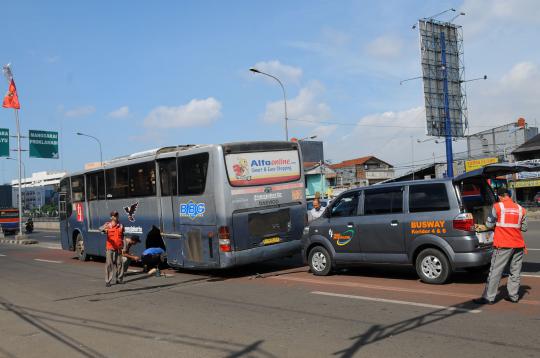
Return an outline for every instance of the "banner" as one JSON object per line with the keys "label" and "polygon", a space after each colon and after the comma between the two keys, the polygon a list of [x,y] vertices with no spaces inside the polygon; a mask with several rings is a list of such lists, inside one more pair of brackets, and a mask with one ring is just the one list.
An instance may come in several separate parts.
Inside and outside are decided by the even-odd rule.
{"label": "banner", "polygon": [[472,160],[469,160],[465,162],[465,171],[467,172],[482,168],[483,167],[489,164],[499,163],[498,162],[498,158],[494,157],[492,158],[484,158]]}
{"label": "banner", "polygon": [[9,157],[10,152],[9,149],[9,129],[4,128],[0,128],[0,157]]}
{"label": "banner", "polygon": [[33,130],[29,130],[29,156],[34,158],[57,159],[59,158],[58,145],[58,132],[49,131]]}

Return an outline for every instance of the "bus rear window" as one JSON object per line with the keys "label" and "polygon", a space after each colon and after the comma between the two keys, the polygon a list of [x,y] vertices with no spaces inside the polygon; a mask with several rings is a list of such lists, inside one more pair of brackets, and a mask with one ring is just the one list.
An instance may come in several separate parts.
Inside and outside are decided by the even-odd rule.
{"label": "bus rear window", "polygon": [[225,159],[229,181],[232,186],[245,186],[264,185],[294,181],[300,179],[301,173],[298,151],[294,150],[289,150],[285,151],[277,151],[242,153],[226,154]]}

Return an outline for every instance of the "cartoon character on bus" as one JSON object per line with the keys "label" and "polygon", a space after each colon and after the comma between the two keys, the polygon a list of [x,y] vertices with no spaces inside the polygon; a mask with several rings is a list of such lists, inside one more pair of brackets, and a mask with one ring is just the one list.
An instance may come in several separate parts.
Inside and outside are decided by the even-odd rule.
{"label": "cartoon character on bus", "polygon": [[233,171],[234,169],[236,179],[243,180],[251,180],[250,169],[249,171],[248,161],[245,159],[241,158],[238,160],[238,164],[234,164],[233,167]]}

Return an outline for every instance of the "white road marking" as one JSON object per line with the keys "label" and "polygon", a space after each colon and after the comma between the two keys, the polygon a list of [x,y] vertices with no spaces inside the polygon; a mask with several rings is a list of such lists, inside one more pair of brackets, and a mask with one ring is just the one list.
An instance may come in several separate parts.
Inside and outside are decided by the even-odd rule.
{"label": "white road marking", "polygon": [[527,248],[528,251],[540,251],[540,249],[534,248]]}
{"label": "white road marking", "polygon": [[42,236],[45,238],[55,238],[58,236],[44,235],[46,236]]}
{"label": "white road marking", "polygon": [[50,244],[48,245],[44,244],[40,244],[40,247],[43,247],[49,249],[54,249],[59,250],[61,249],[61,245],[57,244]]}
{"label": "white road marking", "polygon": [[0,254],[1,257],[5,257],[7,255],[3,254]]}
{"label": "white road marking", "polygon": [[133,273],[137,272],[141,272],[141,270],[132,269],[128,269],[127,272]]}
{"label": "white road marking", "polygon": [[469,313],[478,313],[483,312],[480,310],[473,310],[450,306],[442,306],[415,302],[395,300],[379,298],[362,296],[342,294],[327,292],[317,291],[313,291],[312,294],[353,299],[369,301],[407,305],[419,307],[436,309],[443,310],[462,312]]}
{"label": "white road marking", "polygon": [[35,259],[33,260],[41,262],[53,263],[60,264],[64,262],[60,261],[50,260],[40,259]]}

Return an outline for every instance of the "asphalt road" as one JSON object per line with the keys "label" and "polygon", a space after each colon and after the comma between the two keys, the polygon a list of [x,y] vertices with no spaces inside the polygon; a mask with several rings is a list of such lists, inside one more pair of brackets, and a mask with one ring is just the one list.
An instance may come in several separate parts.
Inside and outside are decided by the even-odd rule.
{"label": "asphalt road", "polygon": [[[366,357],[533,357],[540,356],[538,333],[540,323],[540,222],[531,222],[526,238],[530,250],[525,260],[522,288],[523,298],[517,305],[502,300],[491,306],[476,306],[470,300],[482,292],[485,277],[481,274],[455,273],[452,283],[438,287],[420,283],[411,267],[369,266],[342,271],[330,277],[315,277],[295,258],[276,261],[219,272],[195,272],[166,270],[166,277],[146,276],[136,266],[124,285],[104,286],[103,261],[78,262],[73,254],[59,249],[57,232],[34,233],[40,244],[25,246],[0,244],[0,357],[158,357],[167,355],[177,357]],[[506,289],[501,287],[501,300]]]}

